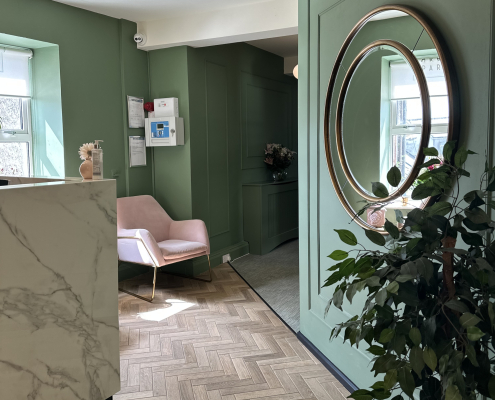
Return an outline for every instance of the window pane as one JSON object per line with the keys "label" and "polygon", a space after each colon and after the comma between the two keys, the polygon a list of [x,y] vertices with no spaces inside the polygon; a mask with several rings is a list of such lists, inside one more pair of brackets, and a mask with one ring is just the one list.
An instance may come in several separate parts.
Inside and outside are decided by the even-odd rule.
{"label": "window pane", "polygon": [[396,126],[408,126],[421,125],[423,116],[422,107],[422,103],[420,99],[410,99],[406,100],[400,100],[396,101]]}
{"label": "window pane", "polygon": [[441,97],[432,97],[430,100],[431,106],[432,120],[432,124],[449,124],[449,107],[448,96],[443,96]]}
{"label": "window pane", "polygon": [[[410,174],[419,149],[420,143],[421,135],[417,134],[412,134],[408,135],[392,135],[392,146],[393,144],[392,155],[392,166],[397,166],[401,171],[403,180]],[[438,150],[439,154],[442,154],[443,148],[447,141],[447,133],[442,133],[440,134],[431,134],[430,138],[429,147],[434,147]]]}
{"label": "window pane", "polygon": [[0,97],[0,107],[1,129],[23,130],[23,120],[22,109],[23,111],[22,103],[22,99],[18,98],[8,97]]}
{"label": "window pane", "polygon": [[411,134],[409,135],[393,135],[392,166],[397,166],[400,170],[404,179],[410,174],[420,145],[420,139],[421,135],[415,134]]}
{"label": "window pane", "polygon": [[[396,120],[395,122],[396,126],[408,126],[421,125],[423,116],[422,109],[422,104],[420,99],[409,99],[405,100],[396,100]],[[443,96],[441,97],[434,97],[430,98],[432,120],[432,124],[448,124],[449,120],[449,111],[448,96]]]}
{"label": "window pane", "polygon": [[30,176],[29,165],[30,165],[29,158],[29,144],[26,142],[0,142],[0,175],[9,176]]}
{"label": "window pane", "polygon": [[1,60],[0,71],[0,95],[26,96],[30,94],[29,75],[29,59],[28,55],[10,51],[7,49],[1,49],[4,51],[0,55]]}

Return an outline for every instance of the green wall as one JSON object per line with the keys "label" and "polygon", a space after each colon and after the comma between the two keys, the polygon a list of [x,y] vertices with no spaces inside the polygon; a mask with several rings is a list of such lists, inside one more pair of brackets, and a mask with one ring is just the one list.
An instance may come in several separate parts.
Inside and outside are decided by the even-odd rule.
{"label": "green wall", "polygon": [[138,172],[127,168],[126,135],[135,133],[127,131],[124,124],[126,110],[122,101],[126,94],[148,97],[148,87],[146,53],[136,49],[132,37],[136,30],[135,24],[72,7],[49,0],[0,0],[0,33],[46,42],[59,46],[60,72],[63,118],[63,141],[66,176],[79,176],[78,168],[81,162],[77,154],[78,148],[82,143],[102,139],[104,152],[104,177],[117,179],[117,192],[120,197],[129,194],[152,193],[150,169]]}
{"label": "green wall", "polygon": [[149,52],[150,78],[151,99],[175,97],[179,98],[179,108],[180,116],[184,118],[185,140],[184,146],[168,147],[156,147],[152,148],[154,163],[154,176],[153,181],[156,199],[173,219],[192,219],[191,156],[191,133],[190,108],[189,104],[190,98],[188,71],[188,48],[184,46]]}
{"label": "green wall", "polygon": [[[335,288],[320,289],[328,274],[327,269],[333,264],[326,256],[336,249],[347,249],[346,245],[340,243],[334,229],[350,229],[355,233],[359,241],[369,248],[374,248],[357,224],[350,223],[350,219],[338,199],[327,171],[323,140],[323,120],[326,91],[331,71],[338,52],[347,35],[360,18],[376,7],[390,3],[384,0],[355,1],[351,0],[299,0],[299,116],[300,252],[301,314],[301,332],[307,337],[339,368],[360,387],[367,387],[374,379],[370,372],[369,355],[362,349],[352,348],[340,338],[329,342],[330,330],[338,323],[361,312],[364,297],[356,297],[352,305],[345,301],[342,312],[334,308],[324,318],[324,309]],[[473,2],[454,0],[447,2],[440,0],[395,0],[394,3],[413,6],[424,14],[441,33],[452,55],[457,72],[460,91],[461,119],[460,127],[461,141],[466,143],[470,149],[479,153],[480,157],[471,159],[467,166],[473,177],[478,177],[482,171],[484,162],[483,155],[488,151],[489,163],[493,164],[493,84],[491,80],[494,72],[493,53],[493,0],[480,0]],[[477,183],[476,179],[463,181],[461,190],[474,190]]]}
{"label": "green wall", "polygon": [[[154,148],[154,184],[156,198],[174,219],[196,218],[204,220],[209,230],[212,253],[212,265],[220,264],[222,254],[230,253],[233,259],[248,252],[247,244],[243,241],[242,220],[242,183],[265,181],[271,177],[263,161],[265,143],[280,142],[297,151],[297,80],[283,75],[283,58],[243,43],[237,44],[199,48],[182,47],[152,51],[149,55],[151,98],[178,97],[180,114],[185,124],[185,145],[173,148]],[[187,267],[180,265],[176,268],[183,271],[191,268],[195,274],[206,267],[205,260],[196,260]],[[289,169],[290,176],[297,177],[297,164]]]}

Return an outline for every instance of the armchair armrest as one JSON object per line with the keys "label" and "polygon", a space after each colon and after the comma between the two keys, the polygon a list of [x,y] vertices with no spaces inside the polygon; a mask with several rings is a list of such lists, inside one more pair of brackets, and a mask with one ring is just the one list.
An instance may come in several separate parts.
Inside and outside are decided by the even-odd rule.
{"label": "armchair armrest", "polygon": [[122,229],[117,231],[118,241],[118,250],[119,260],[134,263],[150,265],[157,267],[162,266],[164,263],[163,255],[154,238],[149,231],[142,229]]}
{"label": "armchair armrest", "polygon": [[208,246],[207,254],[210,254],[210,246],[208,234],[207,229],[205,223],[201,220],[186,220],[184,221],[173,221],[170,226],[169,235],[170,239],[180,240],[203,243]]}

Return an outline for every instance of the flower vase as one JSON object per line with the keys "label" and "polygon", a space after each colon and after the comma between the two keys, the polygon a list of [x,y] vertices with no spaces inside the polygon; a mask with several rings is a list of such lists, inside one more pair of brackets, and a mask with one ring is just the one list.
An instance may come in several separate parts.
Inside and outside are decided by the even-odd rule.
{"label": "flower vase", "polygon": [[279,171],[273,172],[273,178],[274,182],[280,182],[284,181],[287,177],[287,172],[283,170],[281,171]]}
{"label": "flower vase", "polygon": [[81,175],[83,179],[92,179],[93,177],[93,165],[92,160],[89,158],[82,162],[79,169]]}
{"label": "flower vase", "polygon": [[385,208],[381,208],[381,210],[379,206],[372,206],[367,209],[367,222],[372,226],[376,228],[381,228],[385,225],[386,219],[386,215],[387,209]]}

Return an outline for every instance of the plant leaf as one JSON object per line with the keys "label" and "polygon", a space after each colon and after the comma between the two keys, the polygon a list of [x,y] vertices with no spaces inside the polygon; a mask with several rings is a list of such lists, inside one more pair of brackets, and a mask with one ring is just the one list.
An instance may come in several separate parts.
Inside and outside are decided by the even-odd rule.
{"label": "plant leaf", "polygon": [[476,368],[477,366],[478,368],[479,364],[476,358],[476,351],[472,345],[468,344],[466,347],[466,355],[471,362]]}
{"label": "plant leaf", "polygon": [[386,243],[386,241],[383,235],[375,231],[367,230],[365,230],[365,233],[368,238],[369,239],[374,243],[380,246],[384,246]]}
{"label": "plant leaf", "polygon": [[398,370],[398,380],[401,388],[412,400],[415,387],[415,384],[414,379],[410,371],[405,367],[404,367]]}
{"label": "plant leaf", "polygon": [[481,320],[481,319],[474,315],[468,312],[462,315],[459,320],[462,326],[466,328],[468,327],[477,325]]}
{"label": "plant leaf", "polygon": [[435,371],[437,364],[437,358],[436,354],[434,350],[428,347],[426,347],[423,352],[423,359],[427,366],[433,371]]}
{"label": "plant leaf", "polygon": [[416,346],[414,346],[410,351],[410,358],[411,366],[418,376],[421,376],[421,371],[423,370],[425,363],[423,359],[423,351],[420,347]]}
{"label": "plant leaf", "polygon": [[457,141],[449,141],[444,145],[443,152],[444,160],[448,162],[452,161],[451,160],[452,154],[456,146]]}
{"label": "plant leaf", "polygon": [[337,261],[343,260],[347,258],[349,253],[341,250],[336,250],[333,252],[328,257],[330,258]]}
{"label": "plant leaf", "polygon": [[419,185],[413,190],[412,195],[412,199],[415,200],[422,200],[432,195],[434,191],[434,188],[425,183]]}
{"label": "plant leaf", "polygon": [[386,354],[386,350],[382,347],[376,345],[372,345],[366,350],[369,352],[374,355],[380,356]]}
{"label": "plant leaf", "polygon": [[409,335],[409,336],[413,343],[417,346],[418,346],[421,344],[422,338],[421,333],[419,329],[415,327],[414,327],[410,330]]}
{"label": "plant leaf", "polygon": [[390,390],[394,387],[397,382],[397,377],[398,373],[396,369],[388,370],[384,378],[384,389],[389,390]]}
{"label": "plant leaf", "polygon": [[389,196],[389,193],[385,185],[384,185],[380,182],[372,182],[372,192],[376,197],[380,198],[384,198]]}
{"label": "plant leaf", "polygon": [[357,400],[371,400],[374,398],[373,397],[370,391],[364,389],[360,389],[355,391],[348,397]]}
{"label": "plant leaf", "polygon": [[358,242],[354,234],[348,230],[336,230],[335,228],[335,232],[337,232],[341,241],[347,244],[352,246],[356,246]]}
{"label": "plant leaf", "polygon": [[386,231],[390,234],[393,239],[399,239],[400,235],[399,229],[391,222],[387,220],[386,221],[384,227]]}
{"label": "plant leaf", "polygon": [[402,178],[401,171],[395,166],[394,166],[388,171],[387,175],[387,179],[389,183],[392,187],[398,187],[400,183]]}
{"label": "plant leaf", "polygon": [[395,331],[391,329],[386,328],[381,332],[380,337],[378,341],[380,343],[388,343],[394,337]]}
{"label": "plant leaf", "polygon": [[397,293],[399,289],[399,285],[398,283],[394,281],[389,284],[386,289],[389,293],[397,294]]}
{"label": "plant leaf", "polygon": [[450,385],[447,389],[445,395],[445,400],[462,400],[462,396],[457,386],[455,385]]}
{"label": "plant leaf", "polygon": [[431,216],[433,215],[437,215],[444,216],[450,213],[453,209],[452,204],[444,201],[445,202],[438,202],[436,203],[427,210],[429,215]]}
{"label": "plant leaf", "polygon": [[475,208],[471,210],[465,210],[465,213],[466,217],[476,224],[489,223],[491,223],[491,220],[489,216],[481,209],[476,207],[477,208]]}
{"label": "plant leaf", "polygon": [[483,337],[486,334],[477,327],[475,326],[471,326],[467,328],[467,333],[468,339],[472,341],[476,341]]}
{"label": "plant leaf", "polygon": [[438,155],[439,154],[437,149],[433,147],[429,147],[431,148],[425,148],[424,147],[423,152],[425,156],[430,156],[437,157]]}
{"label": "plant leaf", "polygon": [[464,145],[457,150],[457,151],[455,155],[455,163],[456,167],[461,168],[463,168],[462,167],[466,161],[468,156],[468,153]]}
{"label": "plant leaf", "polygon": [[445,303],[445,306],[455,311],[457,311],[463,313],[469,312],[469,308],[461,301],[456,299],[452,299]]}

